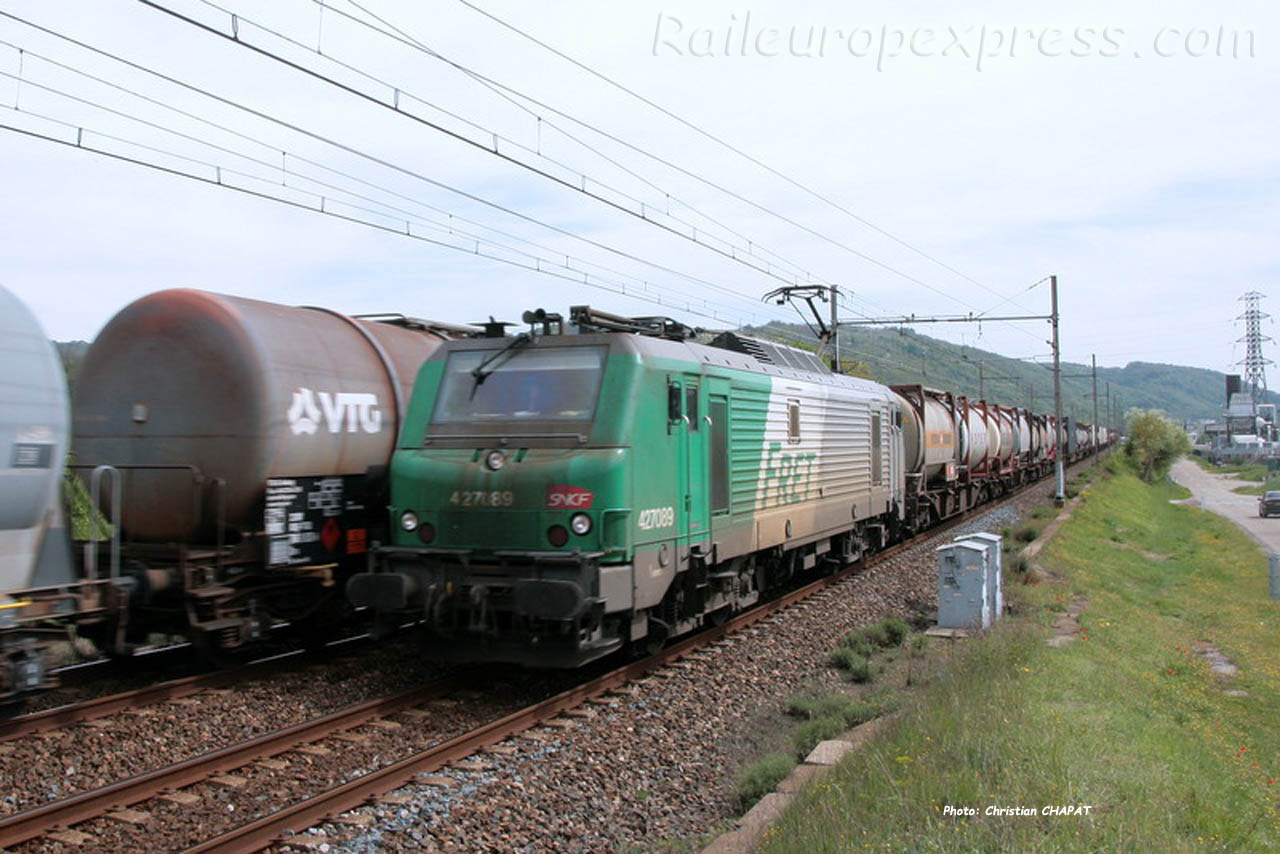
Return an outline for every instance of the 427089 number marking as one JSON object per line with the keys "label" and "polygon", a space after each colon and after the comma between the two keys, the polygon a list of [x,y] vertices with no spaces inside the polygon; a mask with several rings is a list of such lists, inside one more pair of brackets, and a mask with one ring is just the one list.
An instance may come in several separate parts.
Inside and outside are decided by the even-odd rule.
{"label": "427089 number marking", "polygon": [[639,528],[643,530],[649,530],[669,527],[675,524],[674,507],[667,507],[640,510],[637,522]]}
{"label": "427089 number marking", "polygon": [[514,503],[514,493],[510,491],[455,491],[450,496],[449,503],[460,507],[511,507]]}

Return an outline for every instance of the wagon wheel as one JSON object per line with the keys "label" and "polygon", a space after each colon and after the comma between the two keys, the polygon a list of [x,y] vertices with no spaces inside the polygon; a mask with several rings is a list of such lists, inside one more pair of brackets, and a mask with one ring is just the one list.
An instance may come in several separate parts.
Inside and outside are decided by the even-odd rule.
{"label": "wagon wheel", "polygon": [[310,653],[322,653],[326,651],[328,643],[341,636],[343,627],[350,625],[353,611],[342,598],[337,595],[328,597],[310,612],[290,621],[290,633]]}
{"label": "wagon wheel", "polygon": [[214,666],[221,669],[231,669],[243,666],[253,660],[255,651],[261,656],[262,650],[251,646],[229,647],[223,645],[220,633],[216,631],[206,631],[193,628],[189,633],[188,638],[193,648],[201,657]]}

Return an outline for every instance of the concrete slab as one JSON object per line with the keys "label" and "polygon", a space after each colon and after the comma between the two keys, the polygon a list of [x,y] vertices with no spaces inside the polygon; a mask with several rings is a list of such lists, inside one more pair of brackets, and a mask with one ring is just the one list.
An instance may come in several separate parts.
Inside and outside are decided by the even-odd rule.
{"label": "concrete slab", "polygon": [[756,837],[739,830],[719,835],[710,845],[703,849],[702,854],[750,854],[755,850]]}
{"label": "concrete slab", "polygon": [[812,765],[807,763],[796,766],[787,778],[777,785],[777,791],[786,794],[796,794],[815,777],[826,771],[828,766]]}
{"label": "concrete slab", "polygon": [[838,740],[821,741],[805,759],[805,764],[827,766],[834,765],[847,753],[854,748],[850,742]]}
{"label": "concrete slab", "polygon": [[837,737],[839,741],[849,742],[854,748],[859,748],[870,739],[878,735],[896,718],[896,714],[879,717],[858,725]]}
{"label": "concrete slab", "polygon": [[972,633],[970,630],[962,628],[949,628],[934,626],[924,632],[925,636],[953,639],[970,637]]}
{"label": "concrete slab", "polygon": [[740,832],[756,837],[780,818],[785,809],[793,799],[791,795],[774,792],[764,796],[759,802],[738,821]]}

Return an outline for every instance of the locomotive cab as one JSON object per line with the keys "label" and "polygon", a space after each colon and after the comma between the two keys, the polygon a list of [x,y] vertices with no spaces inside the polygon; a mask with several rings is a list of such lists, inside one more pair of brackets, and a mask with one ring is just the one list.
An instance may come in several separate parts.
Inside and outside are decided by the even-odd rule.
{"label": "locomotive cab", "polygon": [[[384,571],[354,577],[347,588],[353,601],[383,611],[404,610],[413,600],[437,635],[469,634],[484,641],[482,657],[570,667],[615,650],[633,634],[629,616],[639,593],[631,577],[637,550],[667,564],[689,549],[688,534],[708,525],[675,513],[691,484],[671,481],[660,461],[688,456],[691,418],[669,412],[672,387],[632,336],[584,330],[578,335],[536,334],[455,342],[423,366],[392,464],[392,542],[378,554]],[[686,468],[698,485],[705,483],[705,459],[700,456]],[[679,404],[696,406],[696,384],[679,393]]]}

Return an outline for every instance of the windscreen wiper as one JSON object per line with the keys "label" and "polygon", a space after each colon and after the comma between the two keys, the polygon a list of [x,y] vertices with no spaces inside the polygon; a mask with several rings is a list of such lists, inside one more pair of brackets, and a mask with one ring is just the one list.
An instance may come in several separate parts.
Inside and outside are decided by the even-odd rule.
{"label": "windscreen wiper", "polygon": [[500,364],[493,364],[500,359],[504,361],[513,355],[517,348],[524,346],[532,340],[532,336],[525,331],[515,336],[508,344],[485,359],[471,371],[474,381],[472,392],[473,397],[476,389],[491,374],[496,371]]}

